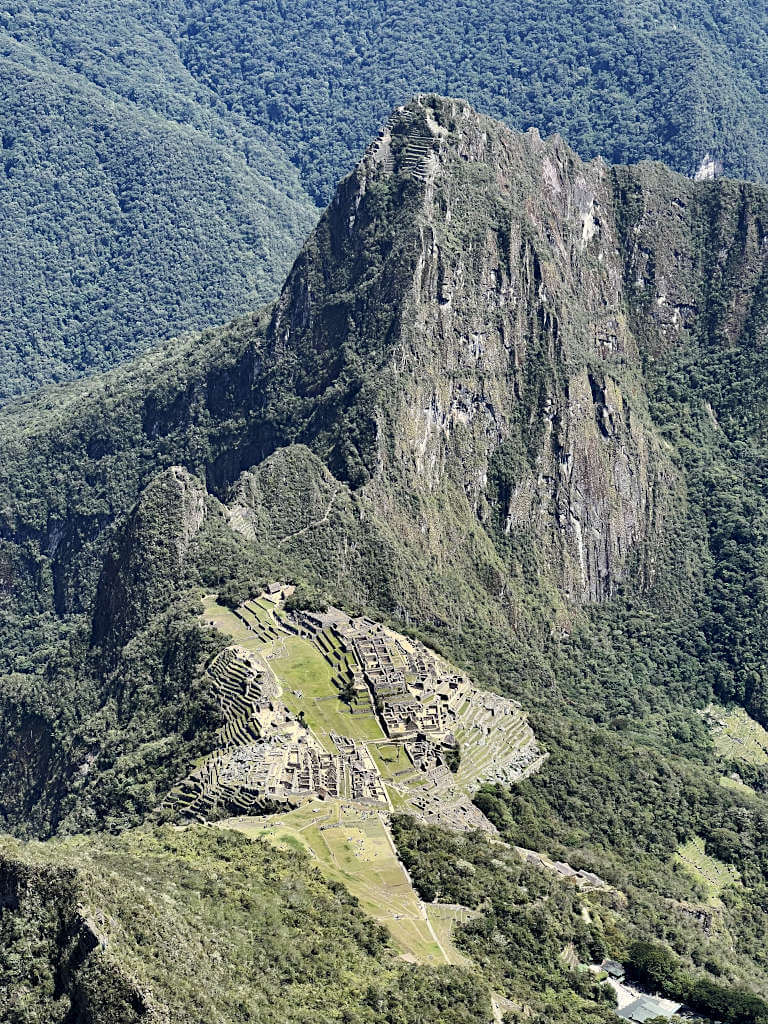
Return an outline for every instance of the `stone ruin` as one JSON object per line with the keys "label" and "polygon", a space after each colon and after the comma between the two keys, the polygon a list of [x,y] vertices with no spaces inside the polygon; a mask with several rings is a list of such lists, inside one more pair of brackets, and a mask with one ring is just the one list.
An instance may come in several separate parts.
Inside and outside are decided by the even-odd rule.
{"label": "stone ruin", "polygon": [[[392,807],[388,786],[398,803],[425,820],[459,829],[495,830],[471,801],[483,781],[514,782],[535,770],[544,759],[520,706],[510,699],[476,689],[468,678],[420,642],[406,638],[365,616],[352,617],[339,610],[286,612],[280,608],[287,588],[275,583],[265,597],[275,608],[275,614],[265,617],[254,602],[246,602],[236,614],[265,646],[261,656],[235,644],[218,655],[207,669],[225,721],[218,733],[217,747],[162,803],[183,819],[204,821],[233,814],[253,814],[283,806],[295,806],[312,797],[343,799],[383,812]],[[350,721],[361,715],[376,718],[387,740],[363,742],[332,731],[329,750],[282,702],[282,686],[269,664],[291,634],[306,637],[332,668],[332,680],[349,702]],[[403,752],[409,765],[393,773],[386,785],[374,756],[376,744],[394,745]],[[446,749],[460,747],[461,755],[456,772],[449,770]]]}

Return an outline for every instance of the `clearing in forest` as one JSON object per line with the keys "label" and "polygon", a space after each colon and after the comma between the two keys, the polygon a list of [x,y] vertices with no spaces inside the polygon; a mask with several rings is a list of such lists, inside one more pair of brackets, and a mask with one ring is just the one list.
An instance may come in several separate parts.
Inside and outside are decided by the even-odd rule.
{"label": "clearing in forest", "polygon": [[740,875],[734,866],[725,863],[706,853],[704,840],[700,837],[694,837],[686,843],[678,848],[675,858],[706,890],[710,902],[717,902],[723,891],[727,886],[740,884]]}
{"label": "clearing in forest", "polygon": [[719,755],[730,760],[742,760],[754,765],[768,764],[768,732],[741,708],[726,709],[712,704],[707,710],[706,714],[713,730],[715,746]]}
{"label": "clearing in forest", "polygon": [[719,781],[722,787],[740,793],[747,795],[755,795],[755,790],[738,777],[728,776],[722,776]]}
{"label": "clearing in forest", "polygon": [[466,923],[473,918],[481,916],[480,911],[457,905],[435,903],[426,905],[427,914],[434,930],[451,963],[457,966],[469,966],[472,962],[469,958],[459,951],[454,944],[453,937],[455,927]]}
{"label": "clearing in forest", "polygon": [[[312,801],[290,812],[262,817],[239,817],[220,822],[220,827],[232,828],[254,838],[263,838],[279,846],[300,847],[309,853],[325,877],[341,882],[358,899],[366,912],[389,930],[397,947],[403,956],[416,962],[435,965],[453,961],[453,955],[460,956],[451,948],[447,949],[435,933],[425,907],[414,890],[407,873],[397,858],[386,824],[381,815],[373,810],[364,810],[339,801]],[[443,927],[441,933],[444,938],[449,929]]]}

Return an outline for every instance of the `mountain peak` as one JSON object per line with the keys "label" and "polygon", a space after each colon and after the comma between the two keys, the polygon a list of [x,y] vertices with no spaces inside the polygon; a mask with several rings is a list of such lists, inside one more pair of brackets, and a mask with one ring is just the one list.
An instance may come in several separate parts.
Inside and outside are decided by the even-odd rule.
{"label": "mountain peak", "polygon": [[[395,110],[353,174],[346,179],[295,265],[275,310],[268,338],[275,391],[287,383],[305,426],[280,440],[284,444],[299,441],[320,452],[335,475],[350,485],[379,491],[382,508],[394,483],[421,497],[414,521],[402,524],[402,535],[422,539],[431,535],[431,508],[437,503],[467,523],[499,521],[503,538],[538,518],[537,536],[546,538],[546,571],[571,600],[601,600],[614,592],[636,552],[652,550],[663,527],[672,469],[648,421],[647,400],[637,387],[638,345],[628,322],[613,179],[602,161],[582,162],[560,138],[518,133],[474,111],[467,102],[421,95]],[[488,491],[501,452],[514,453],[515,469],[498,494]]]}
{"label": "mountain peak", "polygon": [[505,151],[517,151],[534,155],[548,151],[561,154],[572,160],[578,159],[558,134],[544,141],[535,127],[522,134],[477,111],[465,100],[443,97],[436,94],[417,94],[407,103],[395,108],[383,126],[378,136],[368,148],[358,170],[366,174],[401,175],[426,182],[430,181],[440,166],[453,160],[476,161],[494,161]]}

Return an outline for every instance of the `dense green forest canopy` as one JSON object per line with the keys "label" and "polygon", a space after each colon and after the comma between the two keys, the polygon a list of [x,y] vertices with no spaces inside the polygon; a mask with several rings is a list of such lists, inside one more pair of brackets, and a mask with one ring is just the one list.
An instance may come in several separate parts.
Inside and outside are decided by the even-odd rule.
{"label": "dense green forest canopy", "polygon": [[187,68],[233,107],[271,128],[286,144],[312,193],[325,199],[390,107],[419,91],[461,97],[519,130],[535,125],[544,135],[559,131],[584,158],[600,154],[613,163],[654,157],[687,174],[695,171],[707,150],[721,158],[727,172],[737,176],[766,177],[768,152],[762,137],[766,123],[764,67],[768,53],[768,23],[764,6],[754,1],[722,5],[655,0],[638,4],[611,0],[571,3],[566,0],[529,0],[488,5],[474,0],[432,0],[416,5],[405,0],[299,3],[193,0],[183,5],[179,45]]}
{"label": "dense green forest canopy", "polygon": [[767,29],[765,5],[749,0],[724,5],[676,0],[511,3],[381,0],[282,3],[278,0],[176,0],[125,4],[11,1],[0,11],[0,81],[4,113],[0,202],[0,248],[6,268],[0,292],[0,333],[3,337],[0,400],[31,386],[104,368],[156,340],[254,308],[272,295],[315,217],[393,107],[421,90],[460,96],[514,127],[562,133],[585,158],[600,153],[613,163],[655,157],[690,175],[710,151],[729,175],[768,179]]}
{"label": "dense green forest canopy", "polygon": [[[730,979],[730,962],[735,952],[723,934],[706,935],[681,912],[681,903],[669,898],[670,892],[687,896],[685,875],[674,875],[664,864],[655,865],[656,877],[646,879],[641,890],[622,881],[625,890],[585,891],[564,883],[552,873],[531,865],[498,842],[478,833],[462,836],[397,814],[391,823],[400,856],[423,897],[464,905],[478,913],[456,929],[455,941],[481,968],[496,990],[528,1008],[528,1014],[509,1017],[513,1021],[531,1019],[537,1024],[615,1021],[612,990],[597,983],[594,972],[574,971],[562,950],[571,950],[581,964],[599,963],[606,954],[626,962],[630,979],[686,1004],[704,1019],[718,1019],[729,1024],[763,1024],[768,1018],[768,1002]],[[503,803],[486,793],[482,800],[491,812],[495,803],[502,836],[509,839],[511,819],[501,808]],[[662,934],[688,955],[678,956],[667,945],[647,937]],[[746,947],[745,929],[736,945],[736,959],[740,959]],[[571,852],[568,858],[580,864],[583,857]]]}
{"label": "dense green forest canopy", "polygon": [[[275,293],[299,245],[318,215],[289,161],[255,129],[242,133],[235,118],[221,118],[188,79],[146,10],[104,9],[101,19],[93,9],[13,10],[13,5],[0,14],[0,98],[3,110],[0,157],[0,254],[5,269],[0,284],[0,401],[31,386],[64,380],[109,366],[185,329],[202,327],[256,307]],[[58,31],[63,56],[37,38]],[[17,26],[16,39],[6,28]]]}

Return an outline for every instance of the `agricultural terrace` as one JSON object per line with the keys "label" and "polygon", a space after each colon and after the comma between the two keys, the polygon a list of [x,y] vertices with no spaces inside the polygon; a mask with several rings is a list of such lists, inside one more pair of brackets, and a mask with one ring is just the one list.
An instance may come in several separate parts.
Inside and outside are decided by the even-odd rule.
{"label": "agricultural terrace", "polygon": [[225,608],[212,594],[203,598],[202,621],[227,635],[233,643],[207,667],[224,719],[217,746],[166,799],[166,806],[187,820],[206,821],[273,810],[282,804],[289,810],[316,796],[353,802],[363,809],[408,811],[425,821],[460,829],[495,830],[471,800],[481,783],[488,781],[512,782],[536,770],[544,758],[520,706],[506,698],[476,689],[468,678],[427,647],[365,617],[352,618],[339,610],[286,612],[286,587],[275,584],[235,609]]}
{"label": "agricultural terrace", "polygon": [[768,732],[741,708],[726,709],[712,704],[705,712],[713,730],[715,746],[719,755],[729,760],[742,760],[754,765],[768,764]]}
{"label": "agricultural terrace", "polygon": [[461,829],[495,830],[471,799],[484,780],[513,781],[534,772],[544,757],[519,705],[505,698],[478,690],[469,679],[425,646],[364,617],[352,618],[340,611],[286,613],[284,602],[287,588],[275,583],[265,592],[230,610],[210,594],[202,599],[202,622],[226,635],[232,643],[214,658],[206,670],[223,715],[216,748],[192,767],[189,775],[165,798],[164,807],[182,821],[216,822],[276,844],[307,851],[326,876],[344,883],[373,917],[387,926],[404,957],[425,964],[466,963],[451,941],[454,926],[470,913],[464,908],[422,904],[397,856],[389,831],[389,811],[402,810],[430,822]]}
{"label": "agricultural terrace", "polygon": [[685,844],[679,847],[674,859],[705,888],[710,903],[717,903],[723,891],[727,886],[740,884],[740,875],[734,866],[728,865],[706,853],[704,840],[700,837],[694,837]]}
{"label": "agricultural terrace", "polygon": [[719,781],[722,787],[745,795],[755,795],[755,790],[738,777],[728,776],[722,776]]}

